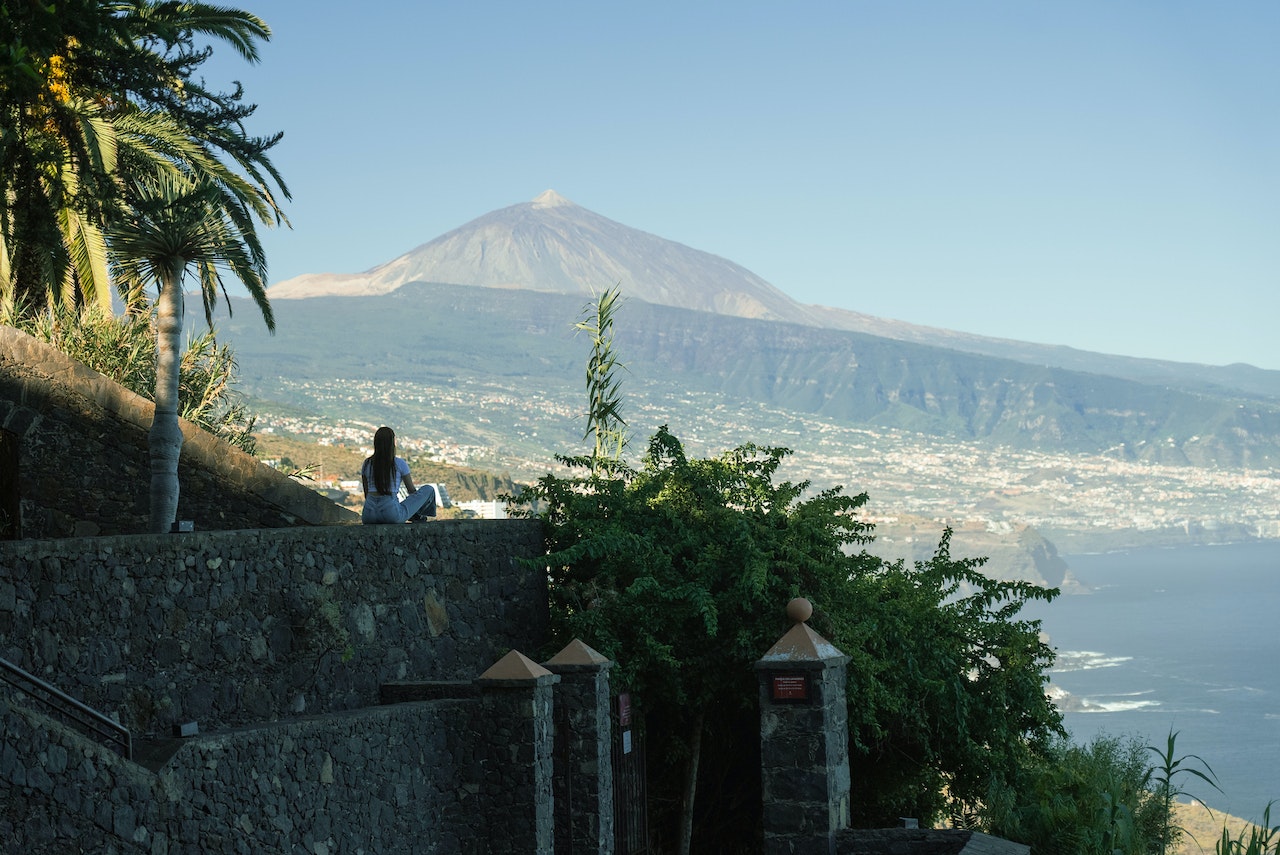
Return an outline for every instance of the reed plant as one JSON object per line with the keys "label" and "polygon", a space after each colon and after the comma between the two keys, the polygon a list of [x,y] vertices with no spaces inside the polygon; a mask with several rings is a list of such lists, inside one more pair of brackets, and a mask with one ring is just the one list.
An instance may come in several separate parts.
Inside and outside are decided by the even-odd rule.
{"label": "reed plant", "polygon": [[596,474],[616,468],[622,464],[622,456],[629,442],[627,426],[622,414],[623,400],[617,370],[626,368],[618,360],[614,346],[613,323],[622,293],[617,286],[595,296],[595,300],[583,308],[581,321],[575,324],[575,331],[588,333],[592,341],[592,352],[587,366],[586,379],[588,406],[584,439],[593,439],[593,449],[589,460],[592,473]]}
{"label": "reed plant", "polygon": [[1158,842],[1160,855],[1166,855],[1187,831],[1174,820],[1174,803],[1177,798],[1188,794],[1181,784],[1188,777],[1199,780],[1221,792],[1211,768],[1202,758],[1195,754],[1177,755],[1176,744],[1179,731],[1169,730],[1164,748],[1148,745],[1145,750],[1157,756],[1159,763],[1152,769],[1153,791],[1164,806],[1163,814],[1166,818],[1160,831]]}
{"label": "reed plant", "polygon": [[1225,823],[1220,837],[1215,845],[1215,855],[1277,855],[1280,851],[1280,824],[1271,825],[1271,810],[1275,802],[1269,802],[1264,810],[1260,824],[1252,825],[1233,838]]}

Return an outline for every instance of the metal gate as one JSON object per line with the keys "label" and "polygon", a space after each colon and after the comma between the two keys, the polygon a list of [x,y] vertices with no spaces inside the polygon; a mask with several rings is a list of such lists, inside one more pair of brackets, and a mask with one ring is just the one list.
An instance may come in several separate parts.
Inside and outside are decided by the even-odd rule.
{"label": "metal gate", "polygon": [[643,732],[634,726],[631,695],[623,693],[615,699],[612,755],[613,759],[615,849],[617,855],[632,855],[649,852],[645,756]]}
{"label": "metal gate", "polygon": [[555,818],[554,829],[554,855],[573,855],[572,819],[574,815],[571,780],[573,773],[570,745],[571,726],[567,704],[555,703],[553,707],[554,731],[552,755],[552,782]]}

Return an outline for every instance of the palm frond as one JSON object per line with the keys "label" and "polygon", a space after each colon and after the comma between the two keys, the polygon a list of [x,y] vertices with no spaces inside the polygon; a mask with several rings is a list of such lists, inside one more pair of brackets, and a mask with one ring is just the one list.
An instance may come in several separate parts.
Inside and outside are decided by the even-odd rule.
{"label": "palm frond", "polygon": [[261,18],[242,10],[202,3],[188,2],[138,0],[130,4],[130,17],[126,23],[135,32],[151,38],[159,38],[171,46],[190,39],[193,34],[214,38],[229,44],[247,61],[256,62],[260,59],[256,43],[270,39],[271,30]]}

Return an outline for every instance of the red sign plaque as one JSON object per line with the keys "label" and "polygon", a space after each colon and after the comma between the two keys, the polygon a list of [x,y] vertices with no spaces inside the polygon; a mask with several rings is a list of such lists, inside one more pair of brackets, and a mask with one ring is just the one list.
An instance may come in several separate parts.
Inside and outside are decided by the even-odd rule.
{"label": "red sign plaque", "polygon": [[776,702],[803,702],[809,699],[808,678],[804,674],[797,675],[780,674],[771,676],[771,699]]}

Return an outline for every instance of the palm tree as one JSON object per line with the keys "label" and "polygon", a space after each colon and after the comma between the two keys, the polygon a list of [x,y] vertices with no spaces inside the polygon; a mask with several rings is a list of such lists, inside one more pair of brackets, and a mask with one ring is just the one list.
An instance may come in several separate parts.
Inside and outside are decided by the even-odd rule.
{"label": "palm tree", "polygon": [[[167,180],[193,180],[199,182],[233,224],[245,250],[254,265],[265,269],[266,256],[256,229],[258,221],[271,225],[286,221],[267,183],[256,178],[245,178],[210,152],[206,146],[190,137],[177,122],[165,114],[139,111],[119,118],[114,125],[122,159],[128,164],[124,171],[133,175],[167,176]],[[224,298],[228,296],[220,280],[201,280],[201,293],[206,322],[212,325],[212,313],[220,292]],[[263,283],[244,280],[245,284],[260,310],[269,329],[274,330],[274,318]],[[135,276],[119,276],[114,283],[126,305],[134,305],[140,280]],[[115,259],[117,272],[129,270],[127,259]],[[225,141],[235,136],[234,129],[222,129],[218,135]],[[132,202],[127,191],[124,196],[126,211]],[[264,154],[259,159],[270,166]],[[280,188],[287,197],[287,188]]]}
{"label": "palm tree", "polygon": [[154,416],[149,436],[151,467],[149,529],[157,533],[169,531],[176,518],[179,492],[178,463],[183,440],[178,418],[179,369],[184,311],[183,280],[189,269],[196,274],[206,300],[223,288],[222,275],[226,270],[240,280],[252,294],[263,293],[266,276],[265,259],[249,250],[249,242],[238,220],[227,210],[222,189],[207,179],[169,170],[135,185],[130,190],[131,217],[111,231],[109,238],[116,273],[122,281],[142,284],[151,283],[157,287],[157,363]]}
{"label": "palm tree", "polygon": [[[179,154],[193,148],[169,115],[132,110],[107,112],[100,103],[67,94],[38,129],[19,119],[12,133],[25,136],[29,146],[18,146],[6,195],[11,205],[0,205],[0,306],[10,310],[19,299],[38,308],[54,304],[67,308],[95,304],[110,314],[112,303],[112,283],[109,276],[105,227],[119,212],[120,163],[125,160],[138,172],[170,167]],[[199,155],[186,157],[187,162],[202,167]],[[33,154],[27,147],[45,154]]]}
{"label": "palm tree", "polygon": [[[174,3],[167,0],[63,0],[56,9],[44,4],[5,4],[0,19],[10,30],[8,56],[19,61],[0,64],[0,309],[20,302],[37,309],[55,303],[74,306],[92,302],[111,307],[105,232],[126,213],[124,187],[137,176],[173,168],[209,179],[220,190],[252,253],[261,255],[253,220],[271,225],[286,222],[276,197],[289,198],[288,190],[267,155],[281,136],[253,137],[242,126],[255,107],[242,102],[242,89],[225,94],[208,90],[195,74],[212,49],[196,47],[196,37],[229,45],[250,63],[258,60],[258,43],[271,37],[264,21],[244,11],[195,2]],[[256,300],[271,324],[265,296],[254,294]],[[206,294],[206,317],[212,312],[211,295]]]}
{"label": "palm tree", "polygon": [[157,345],[156,412],[152,429],[151,530],[166,532],[177,515],[177,464],[182,444],[177,398],[183,306],[182,280],[189,269],[197,274],[207,321],[224,287],[220,271],[229,270],[247,287],[272,331],[275,323],[265,292],[265,256],[255,227],[286,222],[278,201],[290,194],[267,154],[281,136],[253,137],[243,127],[255,107],[242,101],[242,88],[225,94],[207,89],[197,73],[212,51],[195,40],[229,45],[248,61],[258,61],[258,44],[271,36],[266,23],[247,12],[203,3],[166,0],[61,0],[57,7],[41,3],[5,4],[0,9],[9,44],[0,46],[0,72],[0,308],[99,305],[110,309],[113,286],[131,310],[145,309],[145,287],[157,286]]}
{"label": "palm tree", "polygon": [[[122,151],[121,159],[125,172],[132,171],[134,153],[141,154],[141,169],[154,168],[157,154],[216,189],[220,203],[242,237],[243,245],[256,265],[265,266],[265,253],[257,235],[256,222],[271,225],[288,224],[279,200],[291,198],[288,189],[267,153],[282,139],[282,134],[256,138],[247,133],[243,123],[257,108],[244,102],[240,86],[228,94],[209,90],[194,72],[209,56],[212,48],[195,46],[196,37],[229,45],[249,63],[259,61],[258,45],[270,39],[271,31],[263,19],[242,10],[199,2],[174,3],[169,0],[120,0],[117,5],[127,9],[121,20],[127,43],[146,53],[160,83],[137,93],[136,102],[145,106],[138,128],[128,128],[140,144]],[[205,319],[210,325],[220,283],[201,283]],[[263,287],[248,288],[270,330],[274,328],[273,315]],[[167,118],[169,128],[157,127]]]}

